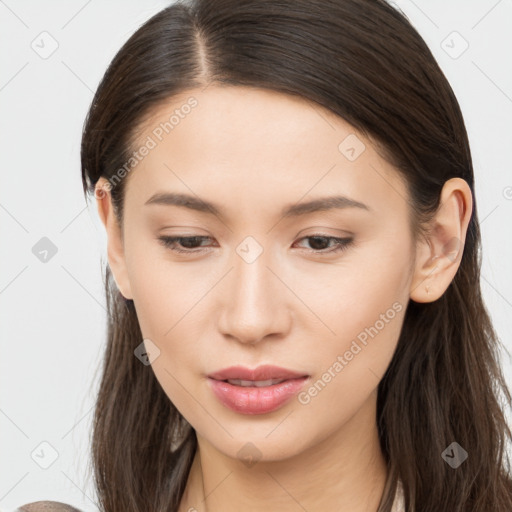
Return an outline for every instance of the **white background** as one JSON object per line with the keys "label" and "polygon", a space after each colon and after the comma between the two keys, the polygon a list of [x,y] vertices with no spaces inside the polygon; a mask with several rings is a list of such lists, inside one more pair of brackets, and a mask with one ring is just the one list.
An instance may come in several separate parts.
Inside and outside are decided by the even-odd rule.
{"label": "white background", "polygon": [[[0,225],[0,341],[0,510],[7,511],[27,502],[46,499],[67,502],[87,512],[96,510],[92,480],[88,475],[90,422],[105,339],[106,314],[101,269],[105,261],[105,235],[93,202],[88,208],[82,192],[79,157],[81,130],[93,93],[114,54],[141,24],[170,2],[158,1],[27,1],[0,0],[0,144],[1,148]],[[512,2],[508,0],[398,0],[398,4],[425,39],[453,87],[464,114],[472,148],[476,181],[476,202],[482,230],[483,246],[482,290],[497,331],[507,350],[511,350],[512,321],[512,248],[510,222],[512,215],[512,175],[509,159],[512,111],[512,72],[510,52],[512,45]],[[59,456],[47,470],[38,466],[30,455],[44,440],[55,448]],[[56,51],[45,60],[30,47],[45,30],[59,43]],[[57,253],[45,264],[32,253],[32,248],[42,237],[47,237],[57,246]],[[504,354],[503,363],[508,382],[512,387],[512,364]],[[470,45],[460,56],[454,58],[464,47],[464,40]],[[51,452],[43,446],[45,457]]]}

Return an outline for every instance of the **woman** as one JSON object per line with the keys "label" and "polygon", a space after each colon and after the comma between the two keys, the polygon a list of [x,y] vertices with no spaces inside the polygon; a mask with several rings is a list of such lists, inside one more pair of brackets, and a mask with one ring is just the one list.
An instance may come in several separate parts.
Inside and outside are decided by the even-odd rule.
{"label": "woman", "polygon": [[146,22],[118,52],[98,88],[85,123],[82,144],[82,175],[85,194],[94,193],[109,242],[105,278],[108,309],[108,338],[93,430],[93,462],[100,508],[106,511],[165,511],[300,510],[502,512],[512,510],[512,485],[505,466],[505,446],[510,434],[498,397],[511,400],[497,357],[498,340],[479,291],[480,241],[470,149],[461,111],[451,88],[424,41],[402,14],[381,0],[279,1],[189,0],[171,5]]}

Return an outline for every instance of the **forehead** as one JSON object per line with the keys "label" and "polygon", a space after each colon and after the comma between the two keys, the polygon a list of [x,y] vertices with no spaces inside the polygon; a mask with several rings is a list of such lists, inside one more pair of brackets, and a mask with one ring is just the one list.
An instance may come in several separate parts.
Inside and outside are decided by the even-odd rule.
{"label": "forehead", "polygon": [[228,215],[240,215],[244,210],[249,214],[264,208],[282,211],[283,206],[333,193],[364,203],[377,212],[398,199],[405,203],[406,195],[405,186],[396,170],[377,153],[370,141],[359,133],[347,122],[327,109],[305,99],[269,90],[247,87],[210,85],[204,90],[192,89],[170,99],[154,110],[137,129],[137,139],[132,148],[136,151],[148,147],[130,174],[126,194],[126,202],[141,208],[155,193],[176,192],[192,195],[222,206]]}

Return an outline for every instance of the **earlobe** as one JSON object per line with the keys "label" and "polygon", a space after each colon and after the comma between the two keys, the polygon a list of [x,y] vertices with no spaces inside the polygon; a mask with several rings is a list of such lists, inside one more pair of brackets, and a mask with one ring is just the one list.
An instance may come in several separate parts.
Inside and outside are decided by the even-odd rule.
{"label": "earlobe", "polygon": [[410,297],[413,301],[421,303],[432,302],[442,296],[454,278],[459,267],[463,252],[466,234],[472,211],[472,193],[466,181],[459,178],[452,178],[445,183],[441,194],[440,205],[429,227],[427,238],[418,243],[416,250],[416,263],[410,289]]}
{"label": "earlobe", "polygon": [[98,181],[95,187],[95,196],[97,203],[98,214],[106,230],[107,238],[107,249],[108,263],[117,286],[122,295],[127,299],[133,299],[127,271],[122,233],[118,220],[114,213],[110,188],[110,184],[105,178],[101,177]]}

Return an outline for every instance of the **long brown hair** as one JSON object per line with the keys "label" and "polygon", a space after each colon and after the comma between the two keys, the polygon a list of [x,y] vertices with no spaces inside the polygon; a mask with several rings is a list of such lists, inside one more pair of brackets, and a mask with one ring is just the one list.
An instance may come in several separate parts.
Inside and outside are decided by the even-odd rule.
{"label": "long brown hair", "polygon": [[[101,176],[109,180],[116,215],[122,226],[125,176],[141,122],[157,107],[179,93],[213,83],[252,86],[298,95],[331,110],[371,139],[407,182],[415,238],[439,207],[440,192],[446,180],[457,176],[467,181],[474,195],[474,177],[468,138],[459,105],[448,82],[426,44],[404,15],[382,0],[182,0],[157,13],[131,36],[110,64],[96,92],[85,123],[81,149],[82,180],[86,199]],[[512,491],[506,442],[512,437],[502,408],[512,402],[499,362],[500,345],[482,298],[480,286],[480,234],[475,200],[460,266],[447,291],[437,300],[430,303],[409,302],[395,355],[378,388],[377,419],[382,450],[390,472],[378,512],[389,512],[399,478],[403,485],[406,510],[441,512],[511,512]],[[196,433],[167,397],[149,366],[142,365],[133,352],[143,339],[132,300],[123,299],[106,265],[105,282],[108,311],[108,334],[92,434],[92,462],[101,509],[105,511],[177,511],[197,445]],[[441,455],[455,441],[469,454],[466,460],[454,470]]]}

